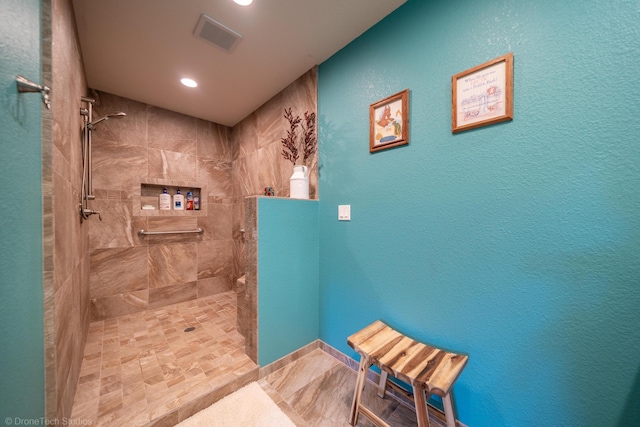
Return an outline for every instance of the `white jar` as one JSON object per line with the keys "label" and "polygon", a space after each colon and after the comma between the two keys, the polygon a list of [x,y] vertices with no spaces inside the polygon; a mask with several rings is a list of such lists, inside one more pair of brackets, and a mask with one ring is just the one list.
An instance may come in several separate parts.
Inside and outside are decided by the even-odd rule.
{"label": "white jar", "polygon": [[301,165],[295,165],[293,174],[290,178],[290,198],[305,199],[309,199],[309,179],[308,170],[307,166]]}

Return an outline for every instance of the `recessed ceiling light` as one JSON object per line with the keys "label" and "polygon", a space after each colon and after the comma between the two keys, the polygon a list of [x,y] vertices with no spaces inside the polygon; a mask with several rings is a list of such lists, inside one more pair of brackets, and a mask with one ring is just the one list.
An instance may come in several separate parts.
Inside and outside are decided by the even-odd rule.
{"label": "recessed ceiling light", "polygon": [[243,6],[247,6],[251,4],[253,0],[235,0],[233,1],[239,5]]}
{"label": "recessed ceiling light", "polygon": [[188,78],[184,78],[180,80],[182,84],[188,87],[196,87],[199,85],[193,80]]}

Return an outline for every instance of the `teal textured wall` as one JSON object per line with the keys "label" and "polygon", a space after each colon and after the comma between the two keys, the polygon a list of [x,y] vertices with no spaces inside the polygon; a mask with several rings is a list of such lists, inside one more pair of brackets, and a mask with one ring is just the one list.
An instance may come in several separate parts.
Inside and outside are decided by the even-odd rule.
{"label": "teal textured wall", "polygon": [[3,207],[0,216],[0,298],[2,302],[0,313],[0,419],[4,424],[7,417],[13,423],[16,418],[33,420],[44,416],[44,358],[42,241],[41,98],[39,94],[18,94],[15,77],[19,74],[36,81],[40,81],[40,0],[3,0],[0,4],[0,181],[3,187]]}
{"label": "teal textured wall", "polygon": [[318,201],[271,198],[258,198],[258,359],[261,366],[268,364],[310,343],[319,338],[319,266]]}
{"label": "teal textured wall", "polygon": [[[356,358],[345,338],[378,318],[413,337],[470,355],[470,362],[454,388],[459,420],[470,426],[627,426],[640,421],[640,119],[640,4],[636,1],[433,1],[411,0],[319,67],[320,203],[320,336],[323,341]],[[451,76],[508,52],[514,53],[514,121],[452,135],[451,130]],[[410,145],[373,154],[368,152],[368,105],[406,88],[410,89]],[[337,222],[336,213],[338,204],[351,204],[352,221]]]}

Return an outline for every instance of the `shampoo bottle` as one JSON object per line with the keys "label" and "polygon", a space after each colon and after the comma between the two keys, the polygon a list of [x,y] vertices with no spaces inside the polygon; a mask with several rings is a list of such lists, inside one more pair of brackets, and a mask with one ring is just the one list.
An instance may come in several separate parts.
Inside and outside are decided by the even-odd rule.
{"label": "shampoo bottle", "polygon": [[189,191],[187,194],[186,199],[186,210],[194,210],[194,199],[193,192]]}
{"label": "shampoo bottle", "polygon": [[171,208],[171,196],[167,193],[167,189],[165,188],[164,187],[163,192],[163,193],[159,195],[159,209],[162,210],[170,210]]}
{"label": "shampoo bottle", "polygon": [[173,196],[173,206],[174,210],[184,210],[184,196],[180,194],[180,189],[177,189],[177,194]]}

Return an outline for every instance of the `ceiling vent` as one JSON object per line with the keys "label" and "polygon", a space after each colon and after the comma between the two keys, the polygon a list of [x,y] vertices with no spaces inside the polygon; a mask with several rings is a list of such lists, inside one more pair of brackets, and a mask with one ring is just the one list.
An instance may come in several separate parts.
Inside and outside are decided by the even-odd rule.
{"label": "ceiling vent", "polygon": [[227,52],[231,52],[242,38],[241,34],[235,31],[216,20],[205,14],[202,14],[198,22],[194,31],[195,36],[221,48]]}

